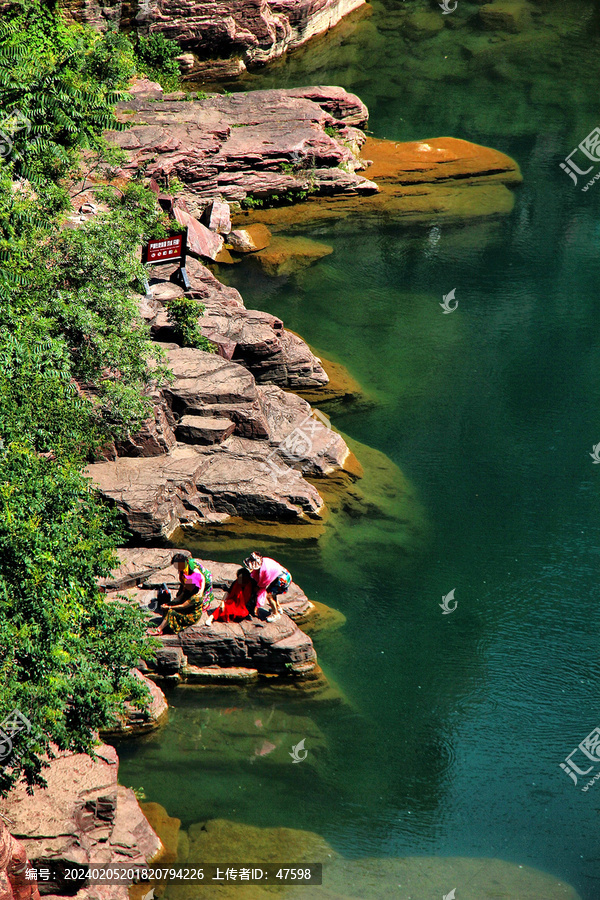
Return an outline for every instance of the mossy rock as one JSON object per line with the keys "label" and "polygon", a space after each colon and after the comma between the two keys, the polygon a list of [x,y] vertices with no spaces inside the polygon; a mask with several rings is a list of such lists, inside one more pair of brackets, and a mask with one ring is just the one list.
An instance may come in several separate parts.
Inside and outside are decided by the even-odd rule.
{"label": "mossy rock", "polygon": [[492,30],[498,30],[510,33],[518,33],[526,29],[530,25],[531,17],[529,4],[512,0],[488,3],[480,7],[478,15],[480,21],[484,28]]}
{"label": "mossy rock", "polygon": [[280,886],[244,885],[239,883],[196,885],[169,885],[156,891],[158,896],[171,900],[270,900],[274,897],[295,900],[317,897],[321,900],[388,900],[393,897],[409,897],[413,900],[429,900],[451,894],[453,889],[462,900],[581,900],[573,888],[550,875],[529,867],[496,859],[435,857],[382,858],[344,859],[320,836],[311,832],[285,828],[261,828],[220,819],[193,824],[189,830],[189,862],[209,861],[238,867],[251,864],[297,865],[321,863],[323,867],[323,885],[313,888],[290,885]]}
{"label": "mossy rock", "polygon": [[252,256],[268,276],[289,276],[313,264],[333,252],[333,248],[328,245],[303,237],[290,237],[274,236],[268,247]]}
{"label": "mossy rock", "polygon": [[175,861],[178,857],[178,845],[181,822],[179,819],[169,816],[165,808],[159,804],[154,802],[147,802],[139,804],[142,811],[145,817],[161,841],[165,849],[165,853],[160,860],[161,863],[169,863]]}
{"label": "mossy rock", "polygon": [[441,15],[432,11],[418,11],[409,15],[405,20],[404,29],[408,36],[418,39],[422,39],[431,37],[444,29],[445,23]]}
{"label": "mossy rock", "polygon": [[336,630],[341,627],[346,623],[346,617],[342,612],[317,601],[311,601],[312,608],[303,616],[295,620],[299,627],[307,634],[312,635],[318,632]]}

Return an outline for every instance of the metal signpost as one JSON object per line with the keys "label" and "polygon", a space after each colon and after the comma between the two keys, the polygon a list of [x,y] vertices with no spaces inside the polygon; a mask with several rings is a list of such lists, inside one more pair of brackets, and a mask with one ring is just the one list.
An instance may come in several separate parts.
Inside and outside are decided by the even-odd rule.
{"label": "metal signpost", "polygon": [[[163,239],[152,239],[142,248],[142,264],[161,264],[167,262],[179,261],[179,267],[170,277],[170,281],[182,287],[188,292],[191,288],[186,270],[187,242],[188,231],[186,227],[182,232]],[[147,285],[147,294],[150,289]]]}

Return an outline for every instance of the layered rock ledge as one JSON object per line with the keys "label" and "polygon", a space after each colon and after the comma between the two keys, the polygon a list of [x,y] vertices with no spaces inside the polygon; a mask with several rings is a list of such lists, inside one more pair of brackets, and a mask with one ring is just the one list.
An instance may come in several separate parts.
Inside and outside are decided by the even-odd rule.
{"label": "layered rock ledge", "polygon": [[[165,635],[154,659],[147,661],[149,674],[175,682],[202,683],[224,683],[257,681],[260,675],[309,676],[316,667],[316,654],[310,637],[298,628],[296,621],[305,621],[317,612],[300,587],[292,582],[287,593],[280,598],[284,615],[276,622],[264,622],[254,618],[237,623],[215,622],[208,628],[205,613],[197,624],[189,627],[177,635]],[[165,583],[175,593],[179,584],[171,560],[174,550],[161,548],[125,548],[120,551],[120,566],[104,584],[108,600],[119,594],[124,594],[146,608],[161,583]],[[239,566],[210,560],[200,560],[212,574],[215,598],[220,601],[234,579]]]}
{"label": "layered rock ledge", "polygon": [[[406,221],[459,220],[506,214],[513,209],[514,196],[510,188],[522,182],[518,164],[504,153],[462,139],[443,137],[411,142],[396,142],[367,138],[363,130],[369,113],[360,99],[339,87],[318,86],[305,88],[256,91],[189,101],[164,98],[159,94],[150,101],[142,92],[133,100],[120,106],[120,116],[132,126],[126,131],[109,133],[108,138],[128,152],[128,160],[122,172],[127,175],[141,168],[160,182],[174,175],[183,183],[181,222],[188,215],[201,217],[212,202],[224,199],[235,207],[235,223],[268,223],[281,227],[358,216],[381,216]],[[248,246],[228,224],[220,241],[199,240],[199,255],[228,262],[223,253],[224,242],[235,252],[252,249],[269,254],[262,246]],[[289,200],[304,200],[291,206]]]}
{"label": "layered rock ledge", "polygon": [[117,0],[63,0],[62,6],[77,20],[103,30],[111,23],[117,23],[128,30],[135,28],[142,33],[159,33],[179,43],[186,52],[181,58],[183,72],[191,78],[206,71],[216,78],[242,74],[247,65],[262,64],[298,47],[336,25],[342,18],[365,4],[365,0],[236,0],[235,4],[226,0],[202,0],[185,4],[172,0],[138,0],[130,5]]}
{"label": "layered rock ledge", "polygon": [[229,96],[213,95],[201,100],[155,99],[151,101],[140,95],[128,102],[119,104],[119,117],[131,126],[125,131],[108,133],[107,138],[127,152],[129,159],[123,170],[128,175],[143,167],[148,176],[160,179],[175,176],[185,185],[185,200],[190,213],[197,215],[203,212],[209,199],[220,196],[229,201],[263,201],[276,195],[339,194],[367,194],[379,190],[374,183],[355,173],[365,165],[358,155],[366,137],[360,129],[368,120],[368,111],[360,99],[339,87],[290,88],[233,94]]}
{"label": "layered rock ledge", "polygon": [[[118,758],[114,749],[106,744],[97,748],[95,761],[86,755],[60,752],[44,772],[48,788],[35,788],[31,796],[22,784],[17,785],[5,799],[0,800],[0,812],[10,820],[12,834],[21,841],[25,853],[35,868],[50,863],[61,871],[73,864],[124,864],[141,866],[162,857],[164,848],[144,816],[132,791],[117,784]],[[127,887],[111,885],[83,889],[77,893],[78,900],[127,900]],[[52,896],[72,893],[73,885],[65,881],[57,883],[43,882],[43,892]]]}
{"label": "layered rock ledge", "polygon": [[[323,478],[348,469],[352,456],[343,438],[331,429],[325,416],[317,417],[306,401],[274,384],[257,383],[254,370],[262,380],[279,380],[286,385],[319,386],[318,361],[300,338],[292,335],[287,343],[281,320],[244,308],[240,296],[221,284],[198,262],[189,267],[193,291],[207,306],[200,323],[206,335],[226,344],[234,359],[192,348],[183,348],[172,342],[162,344],[174,378],[163,389],[152,394],[154,413],[140,433],[106,450],[107,460],[91,464],[87,471],[103,495],[119,509],[136,540],[148,543],[169,537],[181,526],[220,525],[237,518],[305,524],[323,519],[324,501],[306,477]],[[157,337],[173,334],[163,301],[183,293],[181,287],[158,281],[152,302],[140,297],[140,311]]]}

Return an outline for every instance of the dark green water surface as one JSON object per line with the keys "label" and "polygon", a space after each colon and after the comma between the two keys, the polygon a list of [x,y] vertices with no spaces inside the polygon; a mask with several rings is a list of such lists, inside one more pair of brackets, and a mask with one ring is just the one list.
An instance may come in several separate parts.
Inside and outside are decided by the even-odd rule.
{"label": "dark green water surface", "polygon": [[[344,611],[346,627],[314,638],[320,661],[349,702],[333,707],[180,690],[171,695],[171,723],[144,743],[121,746],[121,778],[188,824],[215,817],[316,831],[347,857],[424,855],[494,857],[536,867],[572,883],[584,900],[600,898],[599,822],[600,784],[583,793],[558,766],[600,722],[600,469],[589,456],[600,435],[600,183],[583,194],[559,168],[559,162],[599,123],[600,18],[591,3],[538,4],[542,16],[531,29],[504,42],[479,31],[471,19],[477,8],[462,1],[437,35],[407,39],[407,17],[427,3],[373,4],[373,14],[235,86],[243,89],[316,83],[341,85],[358,93],[371,108],[370,128],[377,137],[409,140],[447,134],[494,146],[517,158],[525,178],[511,216],[486,226],[346,224],[342,232],[329,225],[297,232],[331,245],[334,253],[287,280],[268,278],[249,262],[227,270],[227,279],[241,290],[247,306],[274,312],[322,353],[343,363],[377,401],[369,409],[339,408],[332,417],[339,430],[387,455],[411,481],[430,526],[422,548],[407,555],[393,543],[361,541],[356,552],[283,543],[277,553],[309,596]],[[201,738],[249,705],[251,718],[282,717],[281,733],[289,733],[289,748],[306,733],[310,717],[309,764],[276,763],[243,748],[209,760]],[[438,303],[454,287],[459,309],[445,316]],[[444,616],[438,603],[453,588],[458,608]],[[237,560],[241,554],[222,546],[218,558]]]}

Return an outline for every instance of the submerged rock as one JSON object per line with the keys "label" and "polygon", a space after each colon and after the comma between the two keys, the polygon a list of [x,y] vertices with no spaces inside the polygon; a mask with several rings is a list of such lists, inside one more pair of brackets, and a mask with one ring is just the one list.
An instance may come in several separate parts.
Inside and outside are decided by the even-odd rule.
{"label": "submerged rock", "polygon": [[178,818],[169,816],[166,810],[160,804],[153,802],[139,803],[142,812],[153,830],[159,838],[164,848],[164,852],[161,858],[161,863],[168,863],[173,862],[177,859],[177,855],[181,822]]}
{"label": "submerged rock", "polygon": [[377,183],[380,192],[351,199],[339,195],[328,202],[312,197],[300,206],[236,213],[235,224],[243,227],[247,221],[260,222],[274,229],[283,230],[296,226],[326,221],[331,225],[348,219],[355,227],[355,216],[365,220],[373,216],[408,222],[438,220],[456,221],[482,218],[510,213],[514,205],[514,194],[508,189],[523,181],[518,164],[504,153],[459,139],[445,137],[405,143],[368,138],[361,151],[370,160],[364,176]]}
{"label": "submerged rock", "polygon": [[523,30],[530,24],[531,8],[530,4],[519,0],[494,0],[494,2],[484,4],[479,11],[479,19],[485,28],[493,30],[497,29],[511,33],[517,33]]}
{"label": "submerged rock", "polygon": [[268,900],[274,896],[290,900],[302,900],[313,893],[324,900],[385,900],[400,896],[416,900],[440,898],[456,890],[457,900],[531,900],[581,900],[575,890],[567,884],[534,868],[494,859],[455,857],[362,858],[357,860],[343,858],[320,836],[311,832],[285,828],[261,828],[216,818],[189,827],[183,862],[203,859],[230,864],[233,857],[241,865],[252,863],[280,865],[282,859],[292,866],[320,862],[323,866],[323,884],[314,888],[290,884],[283,886],[246,885],[235,883],[205,886],[167,885],[164,900],[202,900],[217,896],[222,900],[237,898],[244,900]]}
{"label": "submerged rock", "polygon": [[233,250],[239,253],[257,252],[268,247],[271,240],[271,236],[269,230],[264,226],[257,224],[249,226],[245,229],[231,231],[227,238],[228,246]]}
{"label": "submerged rock", "polygon": [[269,247],[259,252],[253,257],[267,274],[273,276],[289,275],[299,271],[333,252],[333,248],[325,244],[303,237],[285,237],[277,236],[270,241]]}
{"label": "submerged rock", "polygon": [[320,771],[327,776],[328,750],[324,734],[311,718],[304,715],[295,715],[279,710],[274,704],[270,707],[249,704],[245,699],[241,705],[226,708],[214,707],[181,710],[174,728],[177,754],[192,754],[203,768],[216,772],[234,769],[250,774],[255,765],[259,772],[277,774],[277,770],[288,770],[292,764],[291,755],[293,747],[305,740],[308,752],[302,770],[316,776]]}

